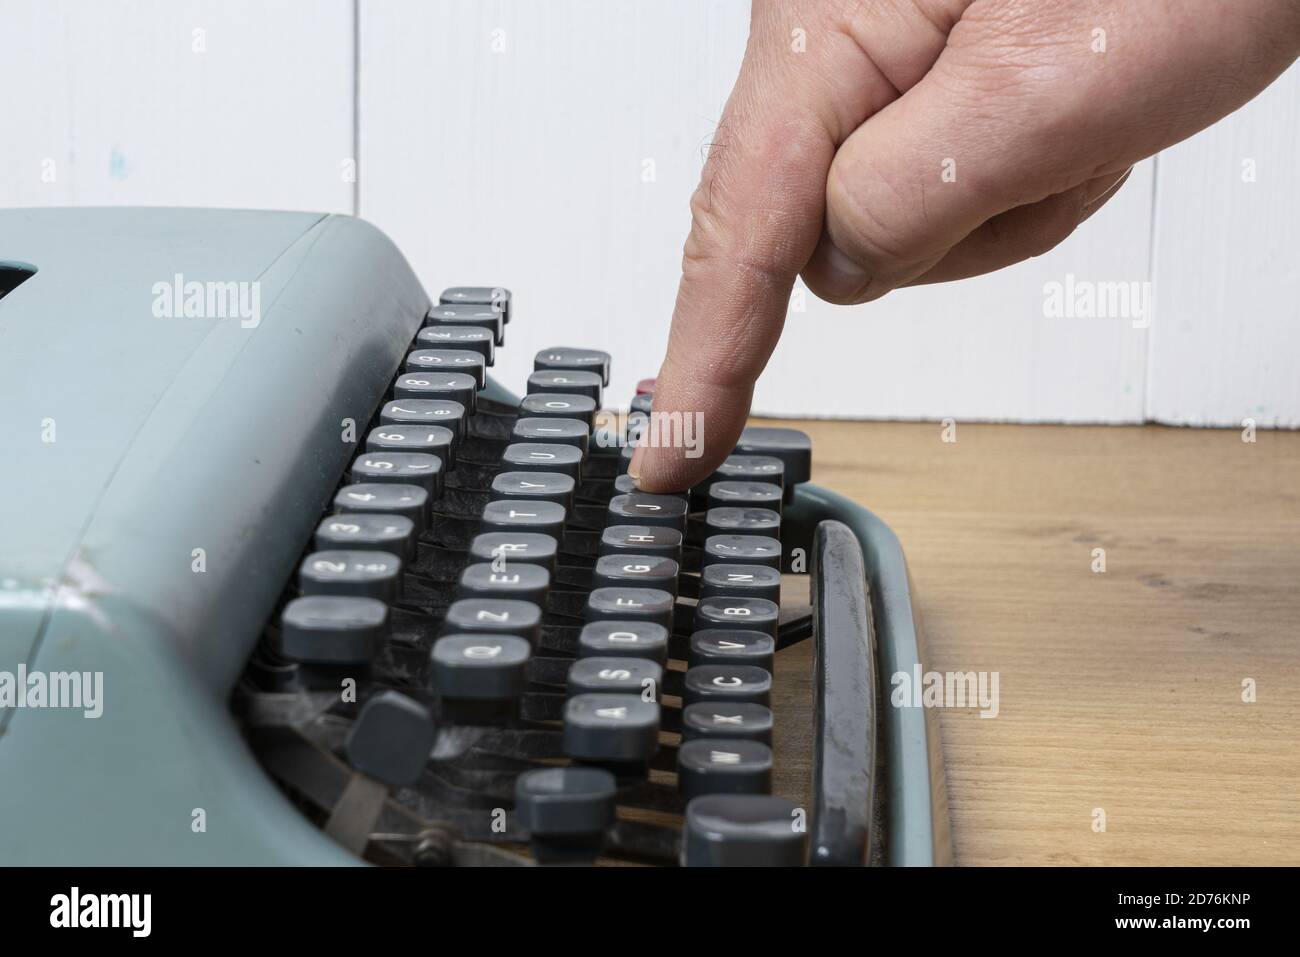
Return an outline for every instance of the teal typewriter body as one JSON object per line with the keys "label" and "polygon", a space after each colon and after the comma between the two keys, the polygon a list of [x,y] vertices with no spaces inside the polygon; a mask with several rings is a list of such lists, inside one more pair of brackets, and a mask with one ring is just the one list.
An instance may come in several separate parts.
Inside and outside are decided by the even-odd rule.
{"label": "teal typewriter body", "polygon": [[[567,711],[562,679],[547,679],[581,630],[606,507],[614,508],[619,456],[585,455],[577,505],[570,505],[556,577],[524,696],[542,710],[470,734],[485,749],[508,732],[537,750],[454,767],[458,804],[440,814],[439,758],[466,736],[423,673],[392,666],[392,660],[426,660],[457,587],[427,571],[470,547],[437,531],[471,526],[495,473],[488,459],[517,436],[520,400],[488,377],[468,404],[454,460],[445,454],[428,532],[408,545],[413,578],[392,607],[408,629],[399,654],[361,682],[360,700],[334,708],[320,685],[257,686],[248,669],[301,587],[300,570],[391,396],[393,384],[436,306],[392,241],[364,221],[339,215],[176,209],[0,210],[0,421],[5,441],[0,578],[0,864],[332,865],[412,862],[410,851],[441,821],[449,863],[531,863],[527,833],[548,835],[545,814],[508,805],[497,791],[476,802],[471,781],[514,782],[527,765],[555,766]],[[803,481],[786,489],[780,541],[859,573],[852,589],[827,574],[814,582],[811,611],[772,627],[774,641],[819,641],[812,823],[795,852],[809,862],[947,864],[951,855],[939,740],[929,712],[888,706],[889,677],[922,664],[921,634],[902,550],[890,530],[869,511]],[[409,698],[437,737],[418,781],[390,781],[363,758],[358,710],[382,690]],[[673,835],[686,827],[676,818],[653,833],[610,834],[601,851],[662,864],[709,856],[715,833],[689,854]],[[647,786],[669,794],[663,756],[678,745],[668,736],[645,784],[617,786],[636,805]],[[516,837],[460,824],[505,802]],[[835,768],[838,719],[855,727],[857,766]],[[700,550],[687,536],[676,615],[682,621]],[[685,812],[660,794],[658,809],[673,818]],[[828,668],[846,653],[863,672]],[[699,794],[718,788],[705,767]],[[690,628],[677,627],[672,641],[690,642]]]}

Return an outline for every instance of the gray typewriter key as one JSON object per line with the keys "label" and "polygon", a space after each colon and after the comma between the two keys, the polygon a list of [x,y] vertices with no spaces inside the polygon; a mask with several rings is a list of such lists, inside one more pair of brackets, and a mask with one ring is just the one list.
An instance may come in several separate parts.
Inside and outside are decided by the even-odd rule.
{"label": "gray typewriter key", "polygon": [[462,350],[478,352],[488,367],[494,365],[495,337],[491,331],[476,327],[443,327],[425,327],[417,333],[415,345],[419,348]]}
{"label": "gray typewriter key", "polygon": [[448,399],[462,404],[471,415],[476,408],[477,385],[473,375],[457,372],[408,372],[400,374],[394,381],[393,394],[395,399]]}
{"label": "gray typewriter key", "polygon": [[556,503],[543,501],[535,502],[524,502],[517,500],[493,500],[486,504],[481,514],[481,529],[485,532],[532,532],[550,536],[558,541],[562,541],[564,524],[566,520],[566,510]]}
{"label": "gray typewriter key", "polygon": [[745,482],[728,481],[711,483],[707,489],[708,508],[723,507],[760,508],[780,512],[782,503],[782,491],[780,487],[768,482]]}
{"label": "gray typewriter key", "polygon": [[650,660],[662,665],[667,662],[669,635],[668,630],[661,625],[643,621],[618,620],[591,622],[585,625],[579,634],[577,657],[638,658]]}
{"label": "gray typewriter key", "polygon": [[[772,509],[744,507],[712,507],[707,510],[705,518],[705,535],[721,535],[734,534],[757,535],[779,538],[781,522],[780,514]],[[776,486],[768,486],[773,489],[779,491]]]}
{"label": "gray typewriter key", "polygon": [[472,563],[462,571],[459,582],[459,597],[464,598],[509,598],[530,602],[543,607],[550,585],[550,573],[545,567],[520,562],[512,564],[508,563],[495,567],[490,563]]}
{"label": "gray typewriter key", "polygon": [[768,745],[755,740],[710,738],[687,741],[679,748],[677,758],[678,787],[683,799],[688,800],[708,794],[765,794],[770,792],[773,761],[772,752]]}
{"label": "gray typewriter key", "polygon": [[694,630],[711,629],[725,629],[758,631],[776,637],[779,623],[779,605],[766,599],[719,596],[701,598],[696,607],[694,622]]}
{"label": "gray typewriter key", "polygon": [[344,743],[344,752],[350,765],[364,774],[394,787],[407,786],[417,780],[433,747],[436,734],[432,717],[424,706],[404,695],[392,690],[382,692],[365,702]]}
{"label": "gray typewriter key", "polygon": [[805,864],[807,837],[801,810],[789,800],[768,795],[743,794],[739,795],[707,795],[693,799],[687,804],[680,864],[690,867],[799,867]]}
{"label": "gray typewriter key", "polygon": [[486,363],[481,353],[473,350],[447,349],[431,349],[421,348],[410,352],[406,358],[405,372],[456,372],[470,375],[474,378],[477,388],[482,390],[486,381]]}
{"label": "gray typewriter key", "polygon": [[524,639],[534,647],[538,641],[542,613],[540,607],[532,603],[512,599],[482,598],[456,600],[447,610],[440,633],[444,635],[462,634],[512,634]]}
{"label": "gray typewriter key", "polygon": [[314,537],[314,545],[317,550],[333,550],[340,549],[388,552],[404,559],[412,558],[415,548],[415,525],[409,518],[397,514],[360,513],[356,514],[336,514],[325,518],[318,524]]}
{"label": "gray typewriter key", "polygon": [[608,386],[611,358],[609,353],[598,350],[564,347],[555,347],[539,351],[535,356],[534,371],[584,371],[599,374],[603,386]]}
{"label": "gray typewriter key", "polygon": [[466,409],[462,404],[451,400],[427,400],[406,399],[389,401],[381,408],[380,421],[382,426],[438,425],[450,429],[458,442],[462,432]]}
{"label": "gray typewriter key", "polygon": [[549,767],[530,769],[517,777],[515,792],[516,817],[519,825],[532,839],[534,855],[542,862],[570,857],[589,857],[597,855],[602,845],[604,832],[614,823],[617,786],[616,777],[605,769],[585,767]]}
{"label": "gray typewriter key", "polygon": [[564,474],[549,472],[506,471],[500,473],[493,478],[490,489],[493,499],[518,500],[529,502],[546,501],[560,505],[568,511],[572,506],[576,484],[573,478]]}
{"label": "gray typewriter key", "polygon": [[445,698],[505,701],[520,697],[527,683],[526,668],[531,655],[531,648],[527,640],[511,634],[484,633],[480,634],[450,634],[435,640],[430,656],[432,685],[435,691]]}
{"label": "gray typewriter key", "polygon": [[[634,479],[626,473],[621,473],[614,480],[613,486],[615,495],[625,495],[640,492]],[[654,493],[673,498],[677,498],[685,502],[689,501],[687,493]]]}
{"label": "gray typewriter key", "polygon": [[295,598],[286,605],[281,615],[278,650],[283,657],[293,661],[316,664],[346,664],[370,661],[386,633],[388,609],[384,603],[373,598],[317,595]]}
{"label": "gray typewriter key", "polygon": [[660,720],[659,705],[635,695],[584,694],[570,698],[565,706],[563,740],[565,754],[582,761],[626,764],[647,762],[659,748],[658,736]]}
{"label": "gray typewriter key", "polygon": [[714,535],[706,538],[702,558],[702,566],[707,567],[714,564],[748,564],[763,565],[779,570],[781,559],[781,546],[779,540],[767,536],[747,535]]}
{"label": "gray typewriter key", "polygon": [[304,595],[327,595],[367,597],[390,603],[397,597],[400,578],[401,564],[399,557],[388,553],[371,551],[330,550],[310,553],[303,561],[299,570],[299,587]]}
{"label": "gray typewriter key", "polygon": [[378,483],[362,483],[345,486],[336,494],[333,503],[336,510],[341,513],[379,513],[387,515],[401,515],[411,520],[418,535],[425,529],[428,510],[429,494],[419,486]]}
{"label": "gray typewriter key", "polygon": [[502,313],[503,319],[506,323],[510,322],[512,315],[512,296],[510,290],[503,287],[481,286],[477,287],[461,286],[445,289],[440,296],[440,303],[463,303],[492,306]]}
{"label": "gray typewriter key", "polygon": [[785,482],[790,485],[808,482],[811,475],[811,441],[808,435],[800,430],[774,427],[748,427],[743,430],[735,449],[738,454],[772,456],[781,460],[784,466]]}
{"label": "gray typewriter key", "polygon": [[589,593],[585,613],[586,621],[619,620],[650,621],[661,625],[671,631],[674,602],[672,594],[659,589],[643,588],[606,587],[594,589]]}
{"label": "gray typewriter key", "polygon": [[750,702],[769,706],[772,679],[770,673],[759,667],[745,665],[715,664],[690,667],[685,674],[683,700],[687,705],[699,702],[718,703]]}
{"label": "gray typewriter key", "polygon": [[581,480],[582,450],[576,446],[544,443],[516,442],[507,446],[502,456],[502,469],[511,471],[551,472],[566,475],[577,481]]}
{"label": "gray typewriter key", "polygon": [[493,333],[496,346],[504,345],[504,319],[502,314],[489,306],[475,304],[452,303],[438,305],[431,308],[425,319],[425,325],[435,327],[460,326],[472,326],[482,328]]}
{"label": "gray typewriter key", "polygon": [[470,561],[491,564],[499,568],[508,568],[515,564],[534,564],[554,573],[559,545],[554,537],[542,534],[522,532],[491,532],[477,535],[472,541],[469,550]]}
{"label": "gray typewriter key", "polygon": [[772,737],[773,717],[771,710],[766,706],[750,702],[718,703],[701,702],[686,706],[682,711],[682,736],[685,741],[700,739],[721,738],[740,739],[760,741],[770,746]]}
{"label": "gray typewriter key", "polygon": [[575,394],[588,396],[600,406],[602,395],[602,377],[596,373],[577,371],[550,371],[545,370],[532,372],[527,379],[526,394],[545,393]]}
{"label": "gray typewriter key", "polygon": [[512,430],[511,443],[536,443],[569,445],[577,448],[585,454],[589,448],[590,431],[587,425],[579,419],[523,417],[516,420]]}
{"label": "gray typewriter key", "polygon": [[725,481],[744,482],[764,482],[784,488],[784,466],[781,460],[773,456],[747,455],[732,454],[718,467],[709,483]]}
{"label": "gray typewriter key", "polygon": [[588,396],[575,394],[535,393],[526,396],[519,402],[520,416],[525,417],[550,418],[568,418],[583,421],[590,430],[594,424],[597,409],[595,401]]}
{"label": "gray typewriter key", "polygon": [[455,436],[451,429],[438,425],[425,425],[410,424],[401,426],[379,426],[371,429],[367,436],[366,452],[421,452],[437,456],[443,462],[444,472],[453,466],[452,450],[455,443]]}
{"label": "gray typewriter key", "polygon": [[701,575],[700,598],[722,596],[760,598],[780,603],[781,576],[777,569],[761,565],[714,564],[703,568]]}
{"label": "gray typewriter key", "polygon": [[755,630],[708,628],[694,631],[690,639],[688,661],[689,666],[709,664],[740,664],[756,666],[772,673],[776,644],[774,637],[767,633]]}
{"label": "gray typewriter key", "polygon": [[606,518],[606,525],[639,525],[662,526],[684,531],[688,509],[687,501],[677,496],[637,492],[614,496],[609,502]]}
{"label": "gray typewriter key", "polygon": [[397,452],[364,452],[354,460],[350,470],[350,477],[353,483],[388,483],[420,486],[434,499],[441,495],[443,484],[443,461],[436,456],[425,453]]}
{"label": "gray typewriter key", "polygon": [[602,533],[599,549],[599,555],[645,554],[670,558],[680,564],[682,556],[682,532],[671,528],[640,525],[621,525],[606,527]]}
{"label": "gray typewriter key", "polygon": [[592,577],[592,588],[619,587],[652,588],[662,590],[676,596],[678,591],[679,564],[675,560],[661,556],[626,554],[622,555],[606,555],[598,558]]}
{"label": "gray typewriter key", "polygon": [[647,659],[620,657],[582,657],[573,662],[568,673],[567,682],[567,694],[574,695],[597,693],[638,695],[645,700],[658,700],[663,676],[663,668],[657,663]]}
{"label": "gray typewriter key", "polygon": [[638,394],[630,401],[629,408],[629,412],[648,414],[652,411],[653,394]]}

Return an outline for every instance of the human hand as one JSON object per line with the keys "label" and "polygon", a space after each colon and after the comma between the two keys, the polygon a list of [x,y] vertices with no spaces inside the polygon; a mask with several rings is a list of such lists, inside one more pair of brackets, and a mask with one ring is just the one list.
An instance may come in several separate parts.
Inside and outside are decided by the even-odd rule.
{"label": "human hand", "polygon": [[1114,194],[1133,164],[1217,121],[1259,93],[1300,54],[1300,3],[1292,0],[755,0],[745,58],[691,203],[693,217],[667,352],[654,395],[655,412],[701,412],[705,429],[705,454],[691,460],[681,448],[639,448],[629,470],[646,491],[680,490],[708,476],[731,450],[748,414],[753,388],[781,333],[790,292],[798,275],[818,297],[842,304],[868,302],[897,287],[976,276],[1043,253],[1057,245]]}

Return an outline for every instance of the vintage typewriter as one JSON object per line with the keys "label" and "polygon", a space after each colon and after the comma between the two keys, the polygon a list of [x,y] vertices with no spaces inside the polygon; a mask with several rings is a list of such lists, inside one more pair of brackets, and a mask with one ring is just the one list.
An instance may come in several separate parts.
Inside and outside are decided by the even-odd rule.
{"label": "vintage typewriter", "polygon": [[0,211],[0,415],[6,440],[0,575],[0,749],[0,863],[521,865],[563,863],[686,865],[944,864],[951,856],[939,741],[925,710],[890,706],[890,677],[922,667],[920,633],[903,554],[890,529],[862,507],[812,484],[809,438],[791,429],[751,427],[712,479],[681,495],[644,494],[625,473],[633,445],[645,439],[652,384],[635,396],[605,396],[611,356],[565,345],[540,351],[518,397],[488,375],[512,322],[537,321],[502,287],[450,287],[432,302],[392,242],[360,219],[309,214],[149,209]]}

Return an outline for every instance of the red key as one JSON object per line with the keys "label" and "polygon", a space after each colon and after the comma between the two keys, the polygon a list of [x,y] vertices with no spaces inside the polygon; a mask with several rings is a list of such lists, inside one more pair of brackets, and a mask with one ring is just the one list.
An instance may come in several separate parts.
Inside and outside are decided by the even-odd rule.
{"label": "red key", "polygon": [[656,382],[656,378],[646,378],[638,381],[636,388],[636,395],[646,394],[653,395],[655,391]]}

